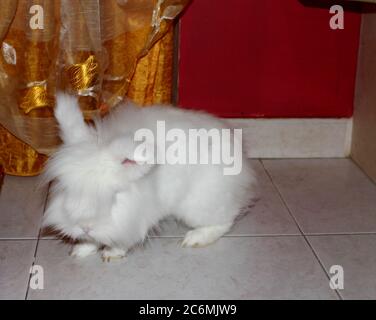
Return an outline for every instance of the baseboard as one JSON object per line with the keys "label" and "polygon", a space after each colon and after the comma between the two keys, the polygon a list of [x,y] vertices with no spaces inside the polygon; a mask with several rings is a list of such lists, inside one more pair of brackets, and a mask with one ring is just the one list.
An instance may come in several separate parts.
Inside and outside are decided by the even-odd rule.
{"label": "baseboard", "polygon": [[247,154],[250,158],[341,158],[350,156],[352,129],[352,118],[328,119],[231,119],[230,121],[234,127],[243,129],[243,139]]}

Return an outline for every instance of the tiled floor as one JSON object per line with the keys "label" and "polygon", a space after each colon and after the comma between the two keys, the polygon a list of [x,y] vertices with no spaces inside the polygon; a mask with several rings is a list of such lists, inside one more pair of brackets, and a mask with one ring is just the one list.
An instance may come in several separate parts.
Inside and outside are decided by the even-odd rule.
{"label": "tiled floor", "polygon": [[[162,230],[155,234],[146,245],[133,251],[123,260],[103,263],[98,255],[82,260],[75,259],[67,255],[70,249],[68,245],[45,235],[38,235],[47,189],[37,189],[37,178],[19,178],[7,176],[0,197],[0,299],[198,299],[376,299],[376,187],[350,160],[344,159],[252,160],[259,180],[258,194],[247,215],[240,219],[230,233],[215,244],[202,249],[183,249],[179,247],[179,241],[187,229],[171,221],[163,223]],[[342,267],[344,276],[344,289],[332,290],[329,285],[330,271],[333,264]],[[33,265],[43,267],[43,289],[36,289],[30,284],[30,269]],[[36,281],[32,275],[31,284]]]}

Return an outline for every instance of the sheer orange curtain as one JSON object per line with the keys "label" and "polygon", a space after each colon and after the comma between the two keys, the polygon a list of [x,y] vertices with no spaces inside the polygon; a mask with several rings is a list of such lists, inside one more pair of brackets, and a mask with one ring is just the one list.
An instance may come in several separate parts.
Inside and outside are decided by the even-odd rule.
{"label": "sheer orange curtain", "polygon": [[87,118],[106,112],[116,105],[126,96],[141,105],[171,102],[173,43],[172,21],[188,4],[189,0],[11,0],[0,0],[0,40],[2,45],[0,55],[0,162],[8,174],[27,176],[40,173],[48,156],[59,143],[53,112],[56,90],[64,90],[78,95],[81,107]]}

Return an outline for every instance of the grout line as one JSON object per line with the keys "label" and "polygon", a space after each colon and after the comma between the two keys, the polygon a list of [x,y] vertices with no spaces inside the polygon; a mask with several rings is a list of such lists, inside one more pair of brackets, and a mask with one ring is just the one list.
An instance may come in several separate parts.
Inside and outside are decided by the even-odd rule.
{"label": "grout line", "polygon": [[[31,269],[35,264],[37,256],[37,252],[39,244],[41,232],[42,229],[40,224],[39,228],[38,237],[36,241],[36,244],[34,252],[34,257],[31,265]],[[48,196],[51,183],[50,182],[47,189],[46,196],[44,202],[42,215],[41,218],[41,223],[42,221],[48,200]],[[29,288],[30,288],[31,273],[29,273],[29,278],[27,283],[27,287],[25,297],[24,301],[28,299]]]}
{"label": "grout line", "polygon": [[[245,238],[272,237],[293,237],[300,236],[302,235],[297,233],[295,234],[227,234],[221,237],[222,238]],[[183,235],[161,235],[157,236],[153,235],[154,236],[149,236],[149,238],[184,238],[185,236],[185,234],[181,234]]]}
{"label": "grout line", "polygon": [[[323,263],[314,249],[306,235],[304,233],[297,220],[293,214],[287,203],[283,197],[282,194],[277,186],[274,182],[271,175],[267,169],[266,168],[262,160],[260,160],[261,164],[270,180],[272,184],[277,192],[279,196],[279,197],[288,211],[291,217],[295,223],[301,234],[306,243],[311,250],[311,251],[319,264],[324,272],[324,273],[329,281],[331,279]],[[343,298],[340,294],[337,289],[335,290],[334,290],[337,296],[340,300],[343,300]]]}
{"label": "grout line", "polygon": [[[255,234],[253,235],[225,235],[220,238],[262,238],[281,237],[300,237],[303,235],[299,234],[258,234],[260,235]],[[164,235],[160,236],[148,236],[149,239],[177,239],[184,238],[185,235]],[[43,238],[43,237],[38,240],[47,241],[59,241],[62,239],[58,238],[49,237]]]}
{"label": "grout line", "polygon": [[34,241],[38,240],[38,237],[32,237],[28,238],[0,238],[0,241]]}
{"label": "grout line", "polygon": [[[301,236],[301,234],[255,234],[249,235],[243,234],[245,235],[238,234],[240,235],[232,234],[228,234],[221,237],[222,238],[249,238],[268,237],[294,237]],[[165,236],[161,235],[163,236],[149,236],[149,238],[184,238],[185,235],[179,235]]]}
{"label": "grout line", "polygon": [[[228,234],[221,237],[224,238],[245,238],[250,237],[248,238],[267,237],[289,237],[300,236],[304,235],[308,237],[341,236],[359,236],[376,235],[376,232],[350,232],[348,233],[345,232],[341,233],[308,233],[300,234],[302,233],[282,234]],[[27,241],[48,240],[62,240],[57,237],[31,237],[29,238],[0,238],[0,242],[3,241]],[[149,238],[182,238],[186,235],[182,234],[183,235],[157,235],[149,236]]]}
{"label": "grout line", "polygon": [[292,213],[290,209],[282,195],[279,189],[274,182],[271,175],[266,168],[262,160],[259,160],[265,172],[278,195],[283,204],[287,210],[290,216],[293,220],[301,235],[304,236],[304,233],[302,229],[294,215]]}
{"label": "grout line", "polygon": [[312,237],[329,236],[338,236],[353,235],[357,236],[376,235],[376,232],[341,232],[337,233],[305,233],[306,236]]}

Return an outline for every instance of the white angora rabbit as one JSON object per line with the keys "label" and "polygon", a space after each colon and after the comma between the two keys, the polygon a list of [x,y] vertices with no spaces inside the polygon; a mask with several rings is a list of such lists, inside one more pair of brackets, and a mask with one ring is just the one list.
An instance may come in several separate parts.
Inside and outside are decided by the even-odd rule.
{"label": "white angora rabbit", "polygon": [[[149,230],[167,216],[172,216],[194,229],[185,234],[182,246],[198,247],[210,244],[230,230],[235,218],[252,197],[253,172],[248,161],[243,161],[241,140],[225,122],[205,113],[185,110],[173,107],[156,106],[144,108],[124,104],[116,108],[105,118],[95,120],[95,126],[90,126],[85,123],[76,98],[65,94],[58,94],[55,115],[59,125],[63,144],[51,158],[47,166],[46,175],[49,181],[54,181],[45,215],[44,224],[77,241],[72,251],[73,256],[84,257],[102,250],[102,258],[106,260],[123,257],[129,248],[145,240]],[[234,167],[230,168],[229,158],[218,161],[218,155],[224,156],[226,152],[231,153]],[[200,144],[186,151],[184,150],[199,140]],[[138,142],[137,134],[145,138]],[[217,134],[222,132],[221,136],[217,139]],[[206,140],[207,149],[203,148]]]}

